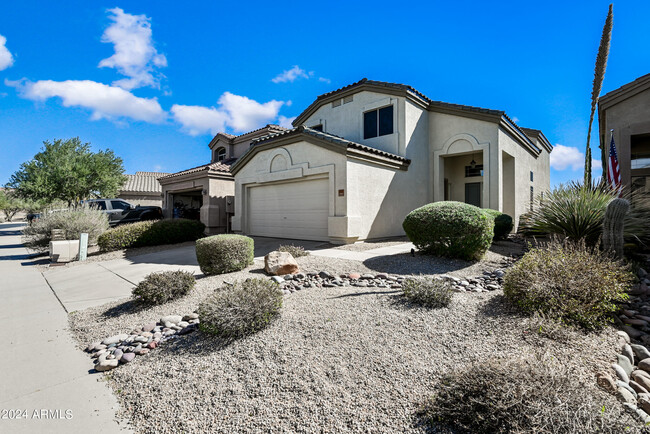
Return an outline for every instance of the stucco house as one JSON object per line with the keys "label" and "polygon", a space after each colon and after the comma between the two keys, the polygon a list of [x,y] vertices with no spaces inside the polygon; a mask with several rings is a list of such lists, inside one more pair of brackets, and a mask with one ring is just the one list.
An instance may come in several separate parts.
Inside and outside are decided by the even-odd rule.
{"label": "stucco house", "polygon": [[611,138],[609,130],[613,130],[623,185],[628,186],[635,190],[640,190],[650,195],[650,73],[606,94],[599,99],[598,109],[600,141],[608,152]]}
{"label": "stucco house", "polygon": [[271,134],[282,132],[286,129],[277,125],[268,125],[262,128],[237,136],[224,133],[217,133],[208,145],[211,152],[211,161],[206,164],[158,178],[162,190],[163,204],[163,213],[166,218],[181,217],[199,220],[206,225],[206,233],[211,234],[229,232],[229,218],[233,211],[234,179],[230,172],[230,166],[243,154],[248,150],[253,140]]}
{"label": "stucco house", "polygon": [[520,215],[531,208],[533,196],[549,189],[549,155],[553,148],[541,131],[521,128],[502,111],[433,101],[409,85],[363,80],[320,96],[295,119],[292,130],[273,132],[252,141],[250,147],[229,169],[234,178],[235,213],[232,219],[232,230],[250,235],[348,243],[360,240],[403,235],[402,220],[412,210],[432,201],[452,200],[465,202],[506,212],[517,221]]}
{"label": "stucco house", "polygon": [[168,173],[156,172],[143,172],[139,171],[134,174],[127,174],[127,180],[118,193],[117,198],[123,199],[128,202],[135,205],[150,206],[162,206],[162,191],[161,186],[158,181],[159,177],[168,175]]}

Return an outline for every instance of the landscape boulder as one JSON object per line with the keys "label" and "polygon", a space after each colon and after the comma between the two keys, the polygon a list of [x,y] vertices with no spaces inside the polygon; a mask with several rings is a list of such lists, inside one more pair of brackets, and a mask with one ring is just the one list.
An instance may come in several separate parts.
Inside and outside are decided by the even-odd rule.
{"label": "landscape boulder", "polygon": [[290,253],[286,252],[273,251],[266,255],[264,259],[265,261],[265,271],[272,275],[281,275],[294,274],[298,273],[299,269],[297,262]]}

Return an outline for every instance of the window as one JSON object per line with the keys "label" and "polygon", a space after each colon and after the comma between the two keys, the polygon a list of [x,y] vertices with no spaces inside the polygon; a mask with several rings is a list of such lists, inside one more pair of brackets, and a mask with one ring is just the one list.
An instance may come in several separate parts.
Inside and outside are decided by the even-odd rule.
{"label": "window", "polygon": [[311,129],[322,132],[323,130],[323,125],[321,124],[313,126],[312,125]]}
{"label": "window", "polygon": [[530,171],[530,181],[533,182],[534,178],[533,171]]}
{"label": "window", "polygon": [[343,104],[345,104],[349,103],[353,101],[353,95],[350,95],[343,98]]}
{"label": "window", "polygon": [[341,99],[338,99],[332,102],[332,107],[336,107],[340,106],[342,101]]}
{"label": "window", "polygon": [[645,169],[650,168],[650,153],[632,153],[631,156],[631,169]]}
{"label": "window", "polygon": [[367,112],[364,113],[364,139],[372,138],[380,136],[392,134],[394,132],[393,127],[393,106],[392,105],[380,109]]}
{"label": "window", "polygon": [[477,164],[472,167],[471,165],[469,166],[465,166],[465,177],[483,176],[483,165],[481,164]]}
{"label": "window", "polygon": [[101,210],[106,210],[106,205],[104,201],[99,201],[95,202],[89,202],[90,207],[94,209]]}
{"label": "window", "polygon": [[226,156],[226,149],[223,147],[221,147],[217,149],[215,153],[215,161],[218,162],[225,160]]}
{"label": "window", "polygon": [[530,211],[533,211],[534,197],[534,189],[532,185],[530,188]]}
{"label": "window", "polygon": [[112,209],[118,209],[125,210],[130,209],[130,204],[127,203],[122,201],[112,200],[111,203]]}

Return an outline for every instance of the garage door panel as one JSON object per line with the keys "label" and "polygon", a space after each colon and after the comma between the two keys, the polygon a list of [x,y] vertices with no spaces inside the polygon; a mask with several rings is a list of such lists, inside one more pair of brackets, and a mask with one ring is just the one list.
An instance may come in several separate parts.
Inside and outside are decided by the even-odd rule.
{"label": "garage door panel", "polygon": [[249,234],[258,236],[281,237],[299,239],[327,240],[329,204],[329,186],[327,178],[316,180],[305,180],[273,185],[253,187],[249,189],[248,218]]}

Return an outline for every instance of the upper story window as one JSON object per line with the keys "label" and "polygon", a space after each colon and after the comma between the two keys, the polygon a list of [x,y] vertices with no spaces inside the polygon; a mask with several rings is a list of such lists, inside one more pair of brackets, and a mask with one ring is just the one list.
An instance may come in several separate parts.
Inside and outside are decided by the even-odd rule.
{"label": "upper story window", "polygon": [[222,161],[226,159],[226,149],[223,147],[219,147],[215,152],[215,162],[218,162]]}
{"label": "upper story window", "polygon": [[393,123],[393,106],[391,105],[386,107],[370,111],[364,113],[364,139],[372,138],[380,136],[392,134],[394,132]]}
{"label": "upper story window", "polygon": [[530,171],[530,181],[533,182],[534,180],[534,175],[533,171]]}

